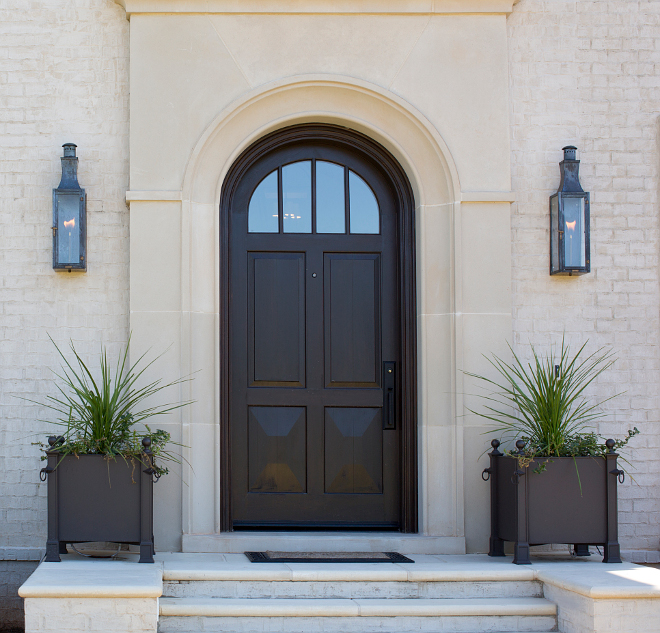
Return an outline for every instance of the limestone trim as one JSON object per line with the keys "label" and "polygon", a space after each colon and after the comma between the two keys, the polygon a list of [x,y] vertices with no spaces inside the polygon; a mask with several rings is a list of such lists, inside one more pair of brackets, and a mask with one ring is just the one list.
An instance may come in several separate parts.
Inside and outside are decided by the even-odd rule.
{"label": "limestone trim", "polygon": [[[329,75],[293,76],[259,87],[226,107],[201,135],[190,156],[183,178],[181,216],[181,372],[188,375],[213,358],[214,375],[184,386],[182,397],[196,402],[182,413],[182,443],[190,448],[184,450],[184,457],[195,466],[194,474],[184,467],[182,492],[183,502],[182,517],[183,544],[192,535],[220,534],[220,401],[218,387],[220,383],[219,335],[221,314],[219,293],[220,197],[225,176],[240,154],[260,138],[275,130],[303,123],[325,123],[348,127],[368,136],[395,156],[412,186],[417,215],[427,215],[425,222],[446,222],[449,230],[439,233],[439,242],[431,251],[423,245],[417,235],[418,287],[430,282],[418,271],[432,268],[426,260],[439,248],[449,262],[460,256],[461,204],[455,203],[460,187],[458,172],[446,143],[434,126],[407,101],[377,86],[349,77]],[[443,442],[447,452],[453,455],[451,473],[440,474],[438,460],[429,459],[436,448],[430,448],[425,416],[421,412],[435,383],[418,385],[419,530],[422,535],[454,537],[464,544],[463,497],[463,435],[460,430],[462,405],[460,399],[462,375],[456,358],[462,358],[461,318],[436,321],[432,325],[447,343],[447,368],[441,389],[451,401],[447,424],[458,430]],[[456,263],[447,264],[448,309],[432,312],[460,312],[460,276],[455,276]],[[420,300],[418,304],[418,336],[425,335],[428,311]],[[420,337],[417,372],[432,362]],[[445,482],[440,493],[430,490],[439,479]],[[425,205],[434,210],[425,213]]]}
{"label": "limestone trim", "polygon": [[252,14],[399,14],[405,15],[446,14],[511,14],[516,0],[285,0],[114,0],[126,10],[127,17],[135,13],[199,13]]}
{"label": "limestone trim", "polygon": [[[374,84],[351,77],[322,74],[289,77],[258,87],[227,106],[211,123],[195,145],[183,179],[182,193],[184,201],[219,204],[221,186],[230,167],[242,152],[255,141],[272,131],[294,124],[308,122],[324,122],[348,125],[373,138],[391,152],[400,163],[411,181],[416,206],[453,203],[456,199],[454,192],[461,192],[457,167],[452,159],[449,147],[435,127],[418,109],[401,97]],[[315,88],[336,91],[345,91],[349,94],[363,96],[387,108],[390,116],[410,126],[423,135],[429,147],[450,184],[450,190],[446,192],[443,200],[430,200],[424,195],[423,182],[418,169],[404,148],[405,142],[375,125],[366,113],[360,112],[361,116],[356,115],[348,103],[343,106],[343,112],[334,112],[328,108],[314,109],[294,106],[290,113],[282,114],[276,119],[264,122],[260,128],[252,130],[239,147],[234,148],[222,168],[212,200],[207,190],[201,198],[200,193],[194,186],[202,162],[220,134],[229,126],[235,125],[240,117],[256,109],[268,108],[268,102],[281,94],[288,94],[293,104],[296,97]]]}
{"label": "limestone trim", "polygon": [[515,196],[514,192],[478,192],[470,191],[470,192],[461,192],[461,202],[466,203],[510,203],[515,202]]}
{"label": "limestone trim", "polygon": [[129,203],[137,201],[182,201],[182,195],[181,191],[132,191],[130,190],[126,192],[126,202]]}
{"label": "limestone trim", "polygon": [[[182,191],[132,191],[130,190],[126,192],[126,203],[148,201],[169,201],[176,202],[184,200]],[[512,192],[461,192],[460,199],[456,202],[471,203],[492,203],[515,202],[515,194]]]}

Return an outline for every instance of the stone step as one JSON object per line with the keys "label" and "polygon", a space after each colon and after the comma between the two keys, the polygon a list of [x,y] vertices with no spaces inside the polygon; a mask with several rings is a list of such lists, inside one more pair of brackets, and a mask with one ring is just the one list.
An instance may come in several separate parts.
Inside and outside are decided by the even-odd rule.
{"label": "stone step", "polygon": [[203,631],[240,631],[244,633],[270,632],[291,633],[347,633],[353,631],[361,633],[415,631],[422,633],[477,632],[491,631],[512,632],[530,632],[553,631],[556,626],[556,605],[542,598],[521,597],[517,598],[416,599],[362,599],[186,598],[161,598],[159,632],[164,633]]}
{"label": "stone step", "polygon": [[453,598],[494,598],[543,597],[542,584],[538,581],[428,581],[319,581],[225,580],[210,581],[169,580],[163,583],[163,597],[170,598],[274,598],[278,599],[295,598],[315,599],[354,598],[434,599]]}
{"label": "stone step", "polygon": [[366,563],[358,564],[250,563],[243,554],[207,555],[187,555],[183,560],[167,561],[163,571],[164,597],[181,598],[359,598],[381,598],[414,599],[542,597],[542,586],[530,569],[497,561],[486,566],[472,562],[442,562],[436,557],[413,554],[414,563],[386,564]]}
{"label": "stone step", "polygon": [[509,558],[489,558],[486,564],[468,555],[461,557],[444,557],[425,555],[409,555],[413,562],[407,563],[252,563],[242,554],[186,554],[177,559],[174,555],[158,556],[164,562],[163,581],[270,581],[379,582],[443,582],[530,581],[535,579],[535,571],[529,567],[512,565]]}

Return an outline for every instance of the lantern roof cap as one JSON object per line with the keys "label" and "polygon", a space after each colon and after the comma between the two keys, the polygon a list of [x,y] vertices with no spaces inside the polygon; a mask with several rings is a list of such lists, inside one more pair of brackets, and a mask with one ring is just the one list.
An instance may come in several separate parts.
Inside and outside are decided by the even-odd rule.
{"label": "lantern roof cap", "polygon": [[64,148],[63,157],[76,157],[76,149],[77,145],[73,143],[66,143],[61,146]]}

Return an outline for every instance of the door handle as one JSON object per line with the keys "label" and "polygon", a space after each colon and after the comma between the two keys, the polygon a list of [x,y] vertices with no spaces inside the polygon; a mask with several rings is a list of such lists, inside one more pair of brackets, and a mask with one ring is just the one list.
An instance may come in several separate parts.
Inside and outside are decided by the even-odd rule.
{"label": "door handle", "polygon": [[394,430],[396,426],[396,371],[395,362],[391,361],[387,361],[383,363],[383,430]]}

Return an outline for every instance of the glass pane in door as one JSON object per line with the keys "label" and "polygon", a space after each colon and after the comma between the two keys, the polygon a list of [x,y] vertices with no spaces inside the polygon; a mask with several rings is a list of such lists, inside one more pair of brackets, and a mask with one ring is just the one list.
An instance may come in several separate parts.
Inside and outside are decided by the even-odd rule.
{"label": "glass pane in door", "polygon": [[283,229],[285,233],[311,233],[311,161],[300,161],[286,165],[282,169],[283,217]]}
{"label": "glass pane in door", "polygon": [[345,233],[345,202],[344,179],[344,168],[340,165],[325,161],[316,161],[316,233]]}
{"label": "glass pane in door", "polygon": [[248,210],[248,231],[251,233],[275,233],[279,232],[278,219],[278,200],[277,169],[265,177],[259,184],[254,191],[250,199]]}
{"label": "glass pane in door", "polygon": [[350,232],[353,234],[380,234],[380,216],[378,204],[375,196],[372,190],[369,186],[362,178],[352,171],[349,171],[349,188]]}

